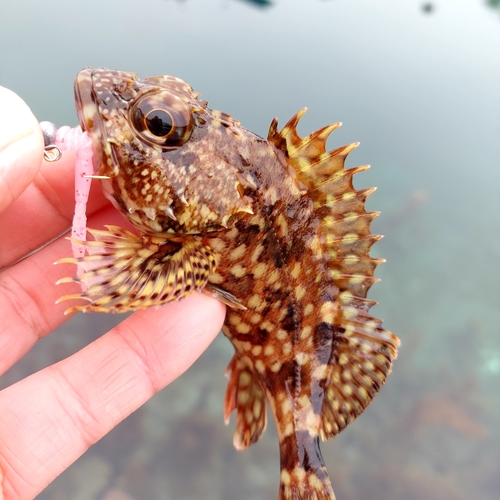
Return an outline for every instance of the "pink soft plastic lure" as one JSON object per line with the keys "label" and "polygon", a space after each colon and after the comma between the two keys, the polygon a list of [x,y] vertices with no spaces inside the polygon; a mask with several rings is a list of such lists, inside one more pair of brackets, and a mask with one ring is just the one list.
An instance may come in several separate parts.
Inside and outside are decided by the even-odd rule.
{"label": "pink soft plastic lure", "polygon": [[[83,132],[79,126],[74,128],[67,126],[63,126],[57,130],[54,143],[61,151],[71,150],[76,152],[75,171],[75,210],[72,225],[72,250],[74,258],[83,257],[85,253],[85,247],[80,244],[75,240],[86,241],[86,207],[91,185],[91,180],[93,173],[92,156],[93,156],[91,140],[87,132]],[[77,274],[83,273],[85,269],[82,264],[78,264]]]}

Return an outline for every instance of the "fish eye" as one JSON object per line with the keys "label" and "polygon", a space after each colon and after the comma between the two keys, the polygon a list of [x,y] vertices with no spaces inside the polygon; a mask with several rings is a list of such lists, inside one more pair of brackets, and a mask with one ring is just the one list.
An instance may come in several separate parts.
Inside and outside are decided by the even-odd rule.
{"label": "fish eye", "polygon": [[172,130],[174,130],[174,122],[171,115],[167,111],[160,109],[154,109],[149,112],[144,118],[146,126],[150,133],[157,137],[162,138],[167,137]]}
{"label": "fish eye", "polygon": [[187,104],[178,96],[170,92],[162,92],[155,94],[145,94],[130,106],[130,119],[134,129],[142,140],[151,145],[158,145],[165,149],[173,149],[182,146],[190,138],[193,128],[193,123],[191,113]]}

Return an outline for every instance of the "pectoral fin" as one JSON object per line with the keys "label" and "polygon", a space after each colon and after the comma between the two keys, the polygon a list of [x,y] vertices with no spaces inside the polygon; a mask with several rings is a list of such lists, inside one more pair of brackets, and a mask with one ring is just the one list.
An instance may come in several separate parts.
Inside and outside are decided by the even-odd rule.
{"label": "pectoral fin", "polygon": [[56,263],[80,264],[85,271],[78,276],[60,279],[57,284],[74,282],[82,285],[82,293],[63,296],[58,301],[81,299],[88,301],[89,305],[79,305],[68,308],[65,312],[82,311],[114,312],[119,313],[156,306],[180,299],[195,291],[203,289],[207,282],[209,275],[215,270],[215,260],[211,249],[192,236],[173,241],[161,241],[157,239],[141,237],[115,226],[106,226],[107,230],[88,230],[94,237],[96,241],[77,242],[84,246],[88,255],[83,257],[62,259]]}

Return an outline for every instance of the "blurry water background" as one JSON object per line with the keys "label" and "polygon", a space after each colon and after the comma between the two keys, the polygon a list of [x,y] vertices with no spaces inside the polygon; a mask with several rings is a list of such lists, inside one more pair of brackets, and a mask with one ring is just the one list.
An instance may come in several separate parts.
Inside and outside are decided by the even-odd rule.
{"label": "blurry water background", "polygon": [[[0,84],[21,94],[40,120],[75,125],[72,82],[80,68],[101,66],[138,72],[142,76],[172,74],[187,80],[215,108],[230,113],[249,129],[264,136],[273,116],[282,124],[304,105],[310,108],[299,129],[304,134],[337,120],[345,125],[330,138],[330,148],[360,140],[362,146],[348,158],[349,166],[370,163],[373,169],[356,177],[356,187],[379,186],[369,201],[369,209],[383,211],[372,230],[387,235],[373,252],[389,261],[376,272],[382,280],[369,294],[381,303],[373,311],[403,342],[390,379],[368,410],[336,438],[322,446],[338,500],[500,499],[500,193],[500,2],[477,0],[294,0],[258,1],[228,0],[86,0],[82,2],[3,0],[0,5]],[[277,439],[272,424],[258,443],[243,453],[232,449],[233,420],[227,428],[222,423],[222,405],[226,382],[223,373],[233,351],[228,341],[220,336],[193,368],[105,437],[40,495],[40,500],[185,499],[195,500],[276,499],[279,465]],[[0,388],[67,356],[102,334],[123,317],[94,314],[77,316],[41,342],[0,380]]]}

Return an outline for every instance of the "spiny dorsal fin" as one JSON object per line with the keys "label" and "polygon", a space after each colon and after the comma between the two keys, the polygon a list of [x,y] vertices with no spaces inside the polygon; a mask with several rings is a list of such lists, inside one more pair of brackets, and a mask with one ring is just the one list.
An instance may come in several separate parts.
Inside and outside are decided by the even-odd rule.
{"label": "spiny dorsal fin", "polygon": [[368,251],[372,244],[381,237],[370,234],[370,223],[379,213],[365,211],[365,201],[375,188],[356,190],[353,185],[353,175],[368,169],[367,165],[344,170],[345,159],[360,143],[354,143],[330,151],[326,151],[326,142],[332,131],[342,124],[336,123],[322,128],[303,138],[297,133],[297,125],[308,108],[303,108],[289,120],[282,130],[278,131],[276,119],[272,122],[267,139],[285,153],[288,162],[295,170],[298,178],[308,189],[307,195],[313,200],[315,210],[323,229],[320,242],[332,273],[332,278],[341,291],[348,291],[357,296],[364,297],[371,284],[377,280],[372,276],[376,267],[383,260],[370,258]]}
{"label": "spiny dorsal fin", "polygon": [[82,285],[82,293],[63,296],[57,302],[65,300],[84,299],[91,304],[71,307],[64,312],[80,311],[115,312],[120,313],[160,305],[180,299],[195,291],[201,290],[206,284],[209,276],[215,269],[215,259],[211,249],[193,237],[187,237],[180,241],[157,241],[153,238],[147,240],[117,226],[105,226],[107,230],[86,229],[94,236],[95,241],[77,242],[85,247],[88,254],[83,257],[62,259],[56,263],[81,264],[86,271],[78,276],[60,279],[57,284],[75,282]]}
{"label": "spiny dorsal fin", "polygon": [[399,339],[381,327],[382,322],[369,314],[369,308],[376,303],[365,298],[371,285],[378,280],[374,275],[375,267],[384,260],[372,258],[369,254],[370,247],[382,237],[370,233],[371,222],[379,213],[365,211],[365,201],[375,188],[356,190],[353,185],[353,175],[368,169],[367,165],[345,170],[344,165],[347,155],[360,144],[355,143],[329,151],[325,150],[329,134],[341,125],[337,123],[323,128],[303,138],[297,134],[297,126],[306,109],[299,111],[278,133],[276,120],[271,125],[268,140],[284,153],[288,162],[295,170],[298,178],[308,189],[307,196],[312,199],[316,215],[320,221],[319,243],[330,271],[330,277],[339,289],[337,300],[339,305],[335,319],[335,343],[329,363],[325,366],[321,384],[325,392],[322,411],[321,437],[326,440],[339,432],[363,411],[381,387],[391,369],[392,361],[396,357]]}
{"label": "spiny dorsal fin", "polygon": [[326,143],[331,132],[341,126],[340,122],[322,128],[303,138],[300,137],[297,131],[297,126],[301,118],[308,109],[304,108],[289,120],[282,130],[278,132],[276,118],[271,124],[267,139],[279,149],[284,152],[290,165],[295,169],[299,178],[307,187],[311,189],[324,180],[329,179],[337,172],[343,170],[344,159],[359,143],[355,143],[331,152],[326,152]]}

